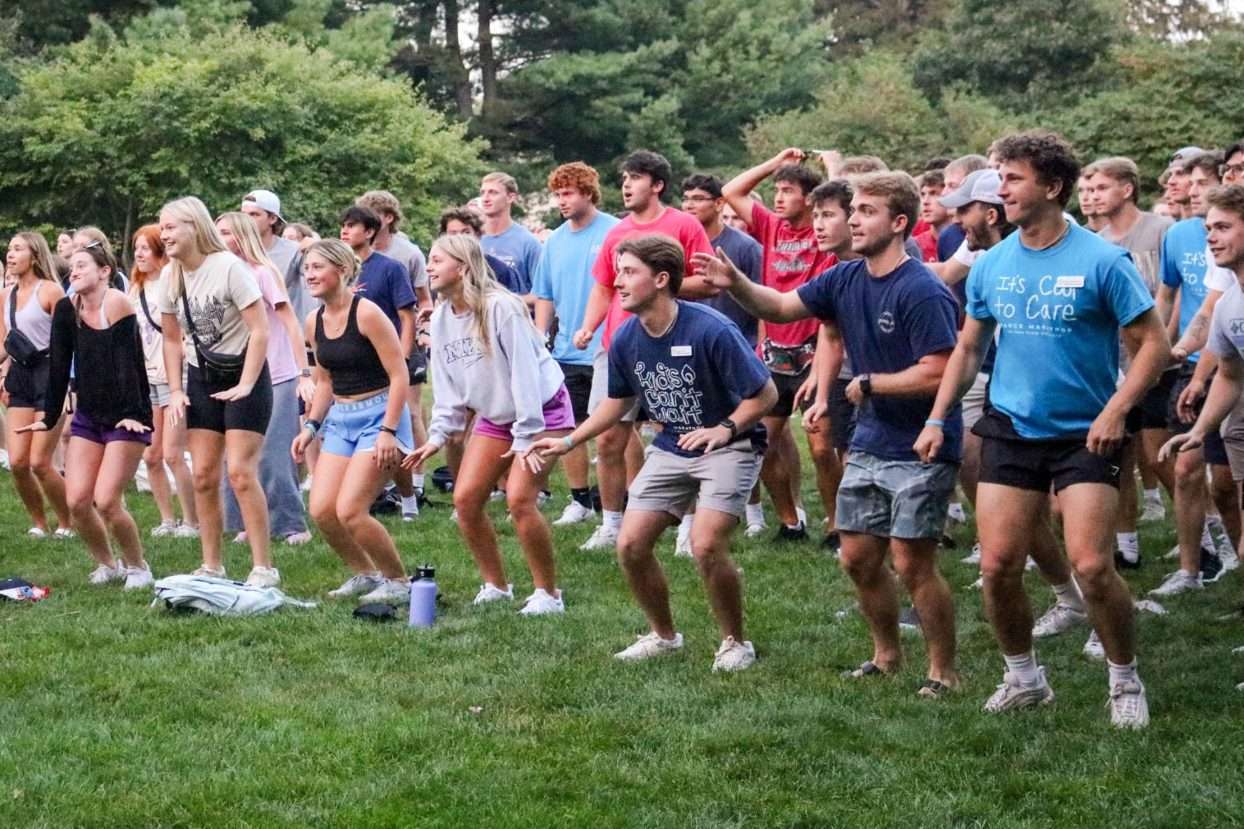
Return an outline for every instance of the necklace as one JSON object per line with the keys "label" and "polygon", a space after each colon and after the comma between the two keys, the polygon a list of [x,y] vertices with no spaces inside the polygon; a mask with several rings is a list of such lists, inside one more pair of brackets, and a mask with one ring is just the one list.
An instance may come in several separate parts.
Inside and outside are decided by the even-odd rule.
{"label": "necklace", "polygon": [[677,304],[675,304],[675,312],[669,324],[661,334],[655,336],[654,339],[661,339],[668,335],[676,323],[679,313]]}

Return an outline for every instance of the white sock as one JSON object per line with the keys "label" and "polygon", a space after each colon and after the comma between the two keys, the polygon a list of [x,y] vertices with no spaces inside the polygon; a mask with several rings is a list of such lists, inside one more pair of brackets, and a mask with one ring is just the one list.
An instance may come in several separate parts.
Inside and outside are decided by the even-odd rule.
{"label": "white sock", "polygon": [[748,503],[745,508],[745,512],[747,524],[764,524],[765,520],[764,515],[763,505],[759,503],[753,504]]}
{"label": "white sock", "polygon": [[1160,489],[1156,488],[1144,490],[1144,499],[1146,503],[1152,502],[1162,504]]}
{"label": "white sock", "polygon": [[797,506],[796,509],[797,516],[799,521],[799,525],[806,525],[807,521],[807,516],[806,512],[802,506]]}
{"label": "white sock", "polygon": [[1138,562],[1140,554],[1138,536],[1137,532],[1118,532],[1116,536],[1118,547],[1124,559],[1130,563]]}
{"label": "white sock", "polygon": [[602,510],[602,526],[615,531],[620,529],[622,521],[623,513],[619,511]]}
{"label": "white sock", "polygon": [[417,489],[424,489],[425,477],[424,473],[412,473],[412,484]]}
{"label": "white sock", "polygon": [[1129,664],[1123,665],[1118,665],[1107,660],[1109,682],[1111,686],[1131,680],[1138,680],[1137,671],[1137,663],[1134,658]]}
{"label": "white sock", "polygon": [[1040,677],[1034,651],[1030,651],[1026,653],[1014,656],[1004,654],[1004,658],[1008,671],[1015,675],[1023,685],[1032,686],[1039,683]]}
{"label": "white sock", "polygon": [[413,494],[409,496],[401,496],[402,512],[406,514],[415,513],[419,513],[418,498],[417,494]]}
{"label": "white sock", "polygon": [[1062,585],[1053,585],[1052,589],[1056,597],[1059,604],[1076,609],[1080,611],[1084,611],[1084,603],[1082,594],[1074,578]]}
{"label": "white sock", "polygon": [[1203,531],[1201,539],[1201,547],[1212,552],[1216,550],[1216,545],[1211,533],[1209,521],[1208,517],[1206,523],[1203,527]]}

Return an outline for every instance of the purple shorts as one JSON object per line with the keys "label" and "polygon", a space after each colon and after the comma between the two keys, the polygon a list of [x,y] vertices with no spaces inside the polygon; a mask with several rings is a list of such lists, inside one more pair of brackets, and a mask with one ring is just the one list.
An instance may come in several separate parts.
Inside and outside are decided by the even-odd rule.
{"label": "purple shorts", "polygon": [[[545,424],[545,431],[572,430],[576,427],[572,403],[564,383],[555,394],[542,406]],[[491,438],[502,440],[512,440],[512,423],[497,424],[482,417],[477,417],[474,432]]]}
{"label": "purple shorts", "polygon": [[117,428],[112,424],[94,418],[78,409],[74,414],[70,424],[70,435],[100,444],[106,444],[117,441],[129,441],[141,443],[147,446],[151,444],[151,432],[133,432],[126,429]]}

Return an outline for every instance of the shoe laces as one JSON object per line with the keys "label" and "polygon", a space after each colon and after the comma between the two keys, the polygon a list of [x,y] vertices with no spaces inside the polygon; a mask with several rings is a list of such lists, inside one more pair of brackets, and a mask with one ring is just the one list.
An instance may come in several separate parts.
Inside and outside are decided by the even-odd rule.
{"label": "shoe laces", "polygon": [[1131,719],[1138,716],[1144,687],[1137,680],[1128,680],[1112,684],[1110,691],[1110,704],[1115,713],[1122,717]]}

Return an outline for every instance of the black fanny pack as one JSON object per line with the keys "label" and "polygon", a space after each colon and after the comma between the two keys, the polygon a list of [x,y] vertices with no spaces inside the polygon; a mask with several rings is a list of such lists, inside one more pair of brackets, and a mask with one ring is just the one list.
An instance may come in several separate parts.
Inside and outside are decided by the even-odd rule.
{"label": "black fanny pack", "polygon": [[195,349],[200,374],[206,386],[213,389],[222,390],[235,386],[240,382],[246,355],[246,350],[236,355],[214,352],[204,347],[199,340],[183,285],[181,297],[187,323]]}
{"label": "black fanny pack", "polygon": [[[33,368],[51,353],[48,349],[38,349],[30,339],[17,328],[16,313],[18,286],[14,285],[10,294],[9,321],[9,328],[4,343],[5,351],[14,362],[25,368]],[[35,301],[37,301],[37,295],[38,287],[36,286]]]}

